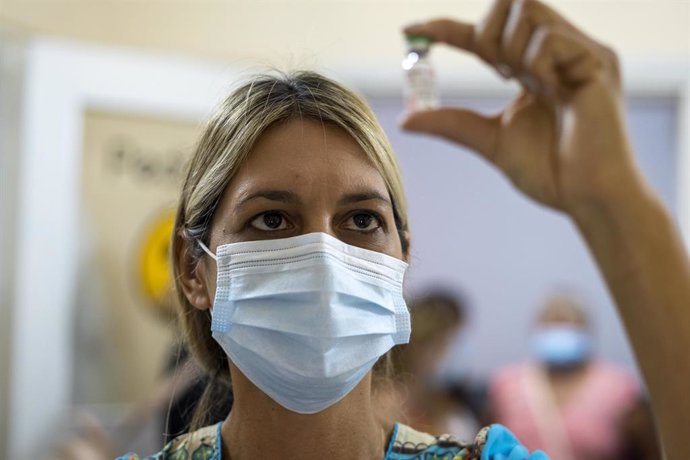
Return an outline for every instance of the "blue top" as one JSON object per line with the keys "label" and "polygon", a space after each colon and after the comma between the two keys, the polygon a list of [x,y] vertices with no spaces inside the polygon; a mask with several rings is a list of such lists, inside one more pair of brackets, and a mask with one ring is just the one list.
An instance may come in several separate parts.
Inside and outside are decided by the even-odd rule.
{"label": "blue top", "polygon": [[[396,423],[385,456],[383,460],[528,460],[550,460],[543,452],[537,451],[530,455],[509,430],[501,425],[495,424],[481,430],[472,443],[465,442],[453,436],[447,435],[435,436],[417,431],[403,424]],[[132,452],[122,456],[116,460],[222,460],[221,429],[222,422],[173,439],[159,452],[151,456],[142,458]]]}

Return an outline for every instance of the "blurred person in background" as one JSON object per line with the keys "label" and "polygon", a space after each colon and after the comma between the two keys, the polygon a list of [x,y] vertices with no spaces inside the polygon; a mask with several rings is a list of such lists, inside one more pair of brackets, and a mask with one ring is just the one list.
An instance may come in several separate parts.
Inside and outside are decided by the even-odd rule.
{"label": "blurred person in background", "polygon": [[506,425],[530,449],[543,449],[558,460],[624,460],[658,458],[654,426],[644,404],[637,379],[626,369],[597,358],[591,324],[582,306],[572,296],[557,294],[548,299],[534,326],[530,344],[533,361],[506,367],[497,372],[490,383],[489,400],[489,419]]}
{"label": "blurred person in background", "polygon": [[[194,379],[185,381],[182,385],[175,387],[164,407],[160,407],[159,414],[164,425],[164,442],[167,443],[176,437],[188,432],[192,423],[192,418],[199,404],[204,404],[203,398],[205,390],[209,383],[211,377],[198,369],[187,347],[182,345],[179,351],[168,361],[167,373],[171,375],[184,370],[185,367],[193,367],[195,371]],[[219,420],[225,418],[232,408],[232,389],[228,387],[218,386],[216,394],[207,394],[206,398],[213,398],[214,402],[212,406],[213,413],[210,418]]]}
{"label": "blurred person in background", "polygon": [[[198,403],[209,379],[190,358],[185,345],[177,343],[172,346],[167,361],[152,393],[135,404],[113,425],[105,426],[96,414],[84,409],[74,415],[76,433],[56,442],[44,458],[48,460],[111,460],[124,449],[139,446],[143,449],[148,449],[152,445],[159,445],[188,430],[194,409]],[[214,407],[216,417],[223,417],[228,413],[232,402],[232,392],[225,392],[221,395],[217,395],[217,403]]]}
{"label": "blurred person in background", "polygon": [[393,358],[395,365],[395,395],[387,394],[390,398],[390,406],[397,411],[397,419],[419,430],[438,433],[451,433],[463,439],[472,439],[480,428],[478,418],[480,406],[467,382],[455,381],[451,383],[444,379],[439,379],[439,365],[449,351],[455,354],[459,350],[450,348],[465,325],[466,317],[466,304],[456,295],[445,289],[432,289],[422,296],[414,298],[408,302],[412,326],[410,342],[394,349]]}
{"label": "blurred person in background", "polygon": [[[204,392],[212,377],[201,371],[184,344],[178,342],[171,346],[168,358],[154,392],[132,407],[116,425],[111,427],[104,427],[96,415],[83,410],[75,415],[76,434],[57,443],[45,458],[47,460],[111,460],[118,454],[134,445],[138,445],[146,448],[152,444],[157,445],[162,441],[166,444],[176,437],[188,432],[193,420],[193,416],[199,404],[210,405],[209,419],[220,420],[225,418],[232,408],[232,388],[218,384],[213,387],[214,392]],[[209,404],[208,399],[213,400],[213,404]]]}

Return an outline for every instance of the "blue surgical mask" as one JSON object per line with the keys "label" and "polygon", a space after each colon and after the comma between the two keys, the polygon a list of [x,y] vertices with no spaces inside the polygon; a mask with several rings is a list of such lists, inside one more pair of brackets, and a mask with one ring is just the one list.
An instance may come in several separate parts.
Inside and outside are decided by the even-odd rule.
{"label": "blue surgical mask", "polygon": [[320,412],[342,399],[362,380],[379,358],[395,345],[408,342],[410,333],[410,318],[402,293],[402,283],[407,264],[391,256],[349,245],[324,233],[313,233],[290,238],[234,243],[219,246],[215,255],[200,243],[217,262],[217,286],[212,312],[212,334],[235,365],[247,378],[272,399],[289,410],[304,414]]}
{"label": "blue surgical mask", "polygon": [[592,351],[592,341],[590,335],[580,327],[569,325],[543,325],[532,335],[531,346],[532,352],[536,359],[548,366],[555,367],[563,367],[574,366],[585,362],[590,358]]}

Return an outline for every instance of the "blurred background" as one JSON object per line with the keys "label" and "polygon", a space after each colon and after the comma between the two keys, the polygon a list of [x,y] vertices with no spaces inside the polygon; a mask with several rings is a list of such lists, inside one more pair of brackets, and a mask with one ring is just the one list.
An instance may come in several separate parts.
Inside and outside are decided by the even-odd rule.
{"label": "blurred background", "polygon": [[[290,0],[254,1],[213,0],[1,0],[0,5],[0,459],[41,458],[87,425],[102,430],[116,449],[161,448],[161,429],[129,423],[155,413],[170,401],[182,373],[175,373],[176,339],[167,257],[172,215],[184,165],[206,116],[237,80],[268,68],[319,70],[354,87],[368,98],[398,154],[408,195],[412,233],[412,263],[407,279],[408,294],[412,299],[439,287],[463,299],[462,329],[452,330],[436,367],[427,370],[437,382],[466,382],[487,394],[489,381],[505,366],[534,358],[529,338],[550,295],[565,292],[585,310],[597,356],[640,378],[610,298],[585,247],[569,220],[518,195],[503,177],[470,153],[440,141],[403,134],[396,126],[403,109],[401,61],[406,50],[399,30],[403,24],[435,16],[451,16],[475,22],[488,10],[489,1]],[[630,133],[643,170],[688,237],[690,225],[690,0],[556,0],[548,2],[583,30],[616,49],[622,59]],[[432,52],[444,103],[470,106],[489,113],[499,110],[517,93],[517,85],[506,83],[475,59],[438,46]]]}

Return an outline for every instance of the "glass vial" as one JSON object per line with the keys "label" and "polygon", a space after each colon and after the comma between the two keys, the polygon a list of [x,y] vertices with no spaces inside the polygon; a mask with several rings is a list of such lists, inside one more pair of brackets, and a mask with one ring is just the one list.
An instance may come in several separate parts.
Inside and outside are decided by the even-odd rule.
{"label": "glass vial", "polygon": [[407,49],[407,55],[402,62],[402,67],[405,73],[404,80],[404,90],[405,110],[409,112],[432,109],[439,106],[439,95],[436,80],[435,72],[428,57],[431,44],[431,40],[428,36],[414,35],[406,35]]}

